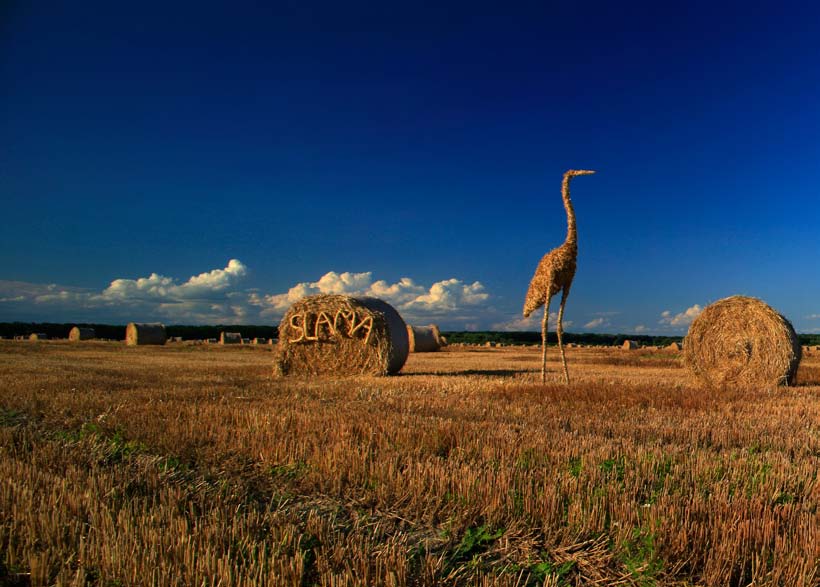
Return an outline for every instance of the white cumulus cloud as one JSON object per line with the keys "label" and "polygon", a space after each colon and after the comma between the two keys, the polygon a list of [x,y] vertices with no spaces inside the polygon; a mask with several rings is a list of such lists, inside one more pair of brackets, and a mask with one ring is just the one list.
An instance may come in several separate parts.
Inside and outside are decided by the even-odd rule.
{"label": "white cumulus cloud", "polygon": [[466,283],[456,278],[439,281],[428,287],[417,283],[409,277],[403,277],[391,284],[383,280],[373,280],[372,272],[352,273],[338,273],[330,271],[313,282],[302,282],[290,287],[286,293],[264,295],[252,294],[250,303],[260,307],[262,316],[279,317],[295,302],[307,295],[322,294],[339,294],[376,297],[384,300],[394,306],[407,321],[420,322],[442,319],[463,323],[476,317],[476,312],[484,306],[490,297],[481,282]]}
{"label": "white cumulus cloud", "polygon": [[[491,330],[512,332],[521,331],[541,331],[543,316],[543,310],[541,311],[532,313],[528,318],[521,317],[492,324]],[[550,312],[548,320],[548,330],[555,331],[557,324],[557,312]],[[574,324],[572,320],[563,319],[563,327],[565,331]]]}
{"label": "white cumulus cloud", "polygon": [[206,298],[211,299],[234,286],[247,272],[245,265],[233,258],[224,269],[216,269],[193,276],[183,283],[178,283],[172,278],[153,273],[148,277],[133,279],[116,279],[99,295],[102,300],[193,300]]}
{"label": "white cumulus cloud", "polygon": [[290,287],[286,293],[271,294],[263,296],[255,295],[252,302],[265,308],[262,314],[277,316],[285,313],[291,305],[302,298],[310,295],[323,294],[368,295],[364,293],[370,290],[372,283],[372,272],[354,273],[346,272],[339,274],[331,270],[314,282],[302,282]]}
{"label": "white cumulus cloud", "polygon": [[457,310],[460,306],[472,306],[480,304],[487,300],[489,296],[484,290],[484,286],[480,283],[465,284],[456,278],[435,282],[426,293],[402,305],[408,309],[418,309],[437,313]]}
{"label": "white cumulus cloud", "polygon": [[608,324],[608,320],[603,317],[598,317],[584,324],[584,328],[588,329],[592,329],[600,327]]}
{"label": "white cumulus cloud", "polygon": [[681,312],[673,315],[671,311],[667,310],[662,312],[659,324],[675,327],[680,327],[687,326],[703,311],[703,307],[698,304],[696,304]]}

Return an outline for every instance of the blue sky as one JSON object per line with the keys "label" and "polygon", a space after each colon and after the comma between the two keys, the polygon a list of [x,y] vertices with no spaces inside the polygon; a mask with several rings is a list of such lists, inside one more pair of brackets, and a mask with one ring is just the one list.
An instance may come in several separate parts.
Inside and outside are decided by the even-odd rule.
{"label": "blue sky", "polygon": [[644,3],[542,2],[501,4],[461,3],[137,3],[33,3],[13,0],[0,6],[0,190],[4,218],[0,235],[0,320],[117,321],[160,319],[170,323],[274,323],[297,296],[322,291],[377,294],[396,305],[409,322],[436,322],[446,329],[539,329],[539,317],[520,321],[524,294],[539,258],[563,240],[566,228],[560,193],[561,174],[570,167],[599,171],[572,183],[579,233],[578,270],[566,310],[569,331],[682,333],[700,307],[734,293],[761,297],[789,318],[800,332],[820,332],[820,244],[818,240],[820,165],[820,10],[809,3]]}

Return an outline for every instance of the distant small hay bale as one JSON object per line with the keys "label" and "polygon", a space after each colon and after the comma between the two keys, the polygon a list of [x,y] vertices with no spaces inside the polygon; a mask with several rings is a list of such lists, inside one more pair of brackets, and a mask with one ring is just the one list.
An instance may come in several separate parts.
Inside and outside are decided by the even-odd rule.
{"label": "distant small hay bale", "polygon": [[445,344],[443,340],[439,329],[437,325],[433,324],[426,326],[412,326],[408,324],[407,329],[409,344],[409,352],[413,353],[422,352],[437,352]]}
{"label": "distant small hay bale", "polygon": [[632,340],[625,340],[623,344],[622,344],[620,348],[627,350],[633,350],[638,349],[640,348],[640,344],[636,341]]}
{"label": "distant small hay bale", "polygon": [[695,377],[705,386],[715,388],[773,387],[777,385],[793,384],[801,357],[801,348],[794,330],[790,322],[761,300],[744,296],[733,296],[718,301],[706,307],[703,311],[691,324],[683,345],[684,361]]}
{"label": "distant small hay bale", "polygon": [[303,298],[292,305],[283,318],[279,327],[279,350],[276,362],[276,370],[279,374],[324,375],[344,375],[365,374],[384,375],[397,373],[405,363],[409,352],[409,342],[405,322],[394,308],[384,301],[375,298],[320,294]]}
{"label": "distant small hay bale", "polygon": [[678,342],[671,342],[666,348],[666,349],[676,351],[681,351],[683,347],[682,343]]}
{"label": "distant small hay bale", "polygon": [[81,327],[75,326],[70,330],[68,339],[71,341],[79,341],[90,340],[95,338],[95,329],[88,327]]}
{"label": "distant small hay bale", "polygon": [[268,344],[268,339],[263,337],[257,337],[253,338],[252,343],[254,345],[264,345]]}
{"label": "distant small hay bale", "polygon": [[31,333],[28,337],[30,341],[35,341],[48,340],[48,335],[44,333]]}
{"label": "distant small hay bale", "polygon": [[223,345],[232,344],[243,344],[243,339],[241,333],[235,332],[224,332],[224,331],[220,333],[219,344]]}
{"label": "distant small hay bale", "polygon": [[167,338],[165,324],[159,323],[132,323],[127,324],[125,341],[127,345],[165,345]]}

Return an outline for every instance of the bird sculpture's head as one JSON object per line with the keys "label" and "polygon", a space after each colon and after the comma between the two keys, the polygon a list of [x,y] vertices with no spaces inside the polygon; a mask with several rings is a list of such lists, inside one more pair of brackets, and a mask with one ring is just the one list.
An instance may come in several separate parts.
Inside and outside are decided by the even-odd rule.
{"label": "bird sculpture's head", "polygon": [[577,176],[595,174],[596,172],[592,170],[569,170],[565,173],[565,177],[570,178]]}

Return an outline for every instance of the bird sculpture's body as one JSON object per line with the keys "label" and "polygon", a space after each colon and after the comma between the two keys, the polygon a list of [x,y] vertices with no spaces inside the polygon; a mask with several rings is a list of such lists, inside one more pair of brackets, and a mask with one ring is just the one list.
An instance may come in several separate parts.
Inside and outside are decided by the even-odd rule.
{"label": "bird sculpture's body", "polygon": [[562,197],[567,216],[567,236],[563,244],[544,255],[537,267],[526,296],[523,311],[524,317],[529,317],[531,313],[544,305],[544,314],[542,325],[542,384],[546,379],[546,346],[550,299],[559,292],[562,292],[556,327],[559,349],[564,372],[565,382],[569,384],[569,378],[562,341],[563,328],[562,324],[565,305],[576,270],[577,256],[577,234],[575,214],[570,197],[569,185],[572,178],[579,175],[588,175],[596,172],[587,170],[569,170],[563,175],[562,188]]}

